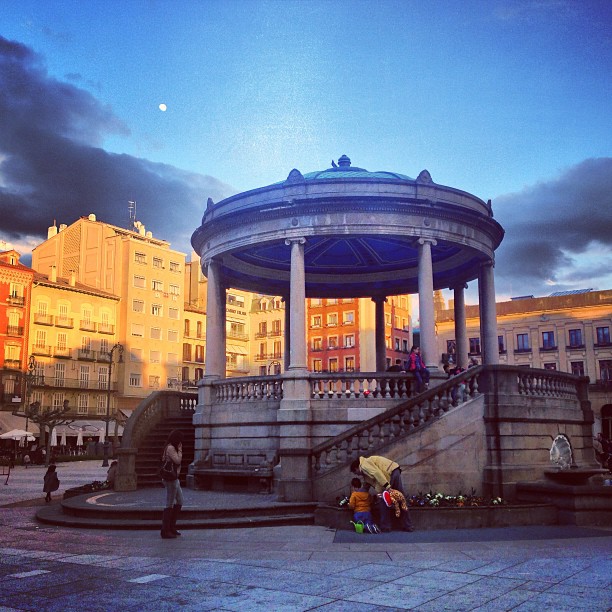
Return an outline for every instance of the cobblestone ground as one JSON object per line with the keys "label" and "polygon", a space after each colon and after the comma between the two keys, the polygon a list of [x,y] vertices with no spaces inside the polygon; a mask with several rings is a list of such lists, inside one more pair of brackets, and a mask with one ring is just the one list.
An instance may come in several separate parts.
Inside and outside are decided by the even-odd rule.
{"label": "cobblestone ground", "polygon": [[[31,481],[32,492],[25,486],[9,495],[3,489],[0,506],[0,610],[180,610],[283,610],[360,611],[371,610],[517,610],[521,611],[568,610],[608,611],[612,609],[612,531],[599,531],[600,537],[564,538],[563,528],[556,529],[557,537],[546,539],[529,538],[529,531],[515,530],[516,538],[508,541],[431,541],[424,543],[381,541],[370,535],[359,541],[343,541],[331,530],[311,526],[216,530],[188,530],[175,540],[162,540],[155,531],[84,530],[40,525],[34,518],[35,505],[42,502],[42,468],[34,475],[16,474],[6,488]],[[102,478],[96,465],[76,465],[57,468],[69,487]]]}

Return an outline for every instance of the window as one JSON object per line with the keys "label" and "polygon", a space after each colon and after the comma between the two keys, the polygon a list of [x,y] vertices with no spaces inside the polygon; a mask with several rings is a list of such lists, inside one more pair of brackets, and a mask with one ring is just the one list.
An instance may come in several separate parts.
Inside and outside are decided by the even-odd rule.
{"label": "window", "polygon": [[37,349],[45,349],[46,347],[46,330],[37,330],[36,332],[35,347]]}
{"label": "window", "polygon": [[150,353],[150,363],[160,363],[161,359],[161,352],[157,350],[151,350]]}
{"label": "window", "polygon": [[153,257],[152,262],[153,268],[162,269],[163,269],[163,261],[162,259],[157,257]]}
{"label": "window", "polygon": [[84,356],[88,356],[88,355],[91,351],[91,338],[86,336],[83,336],[81,340],[81,355]]}
{"label": "window", "polygon": [[180,287],[179,286],[174,284],[170,284],[169,287],[169,293],[172,295],[179,295],[180,291]]}
{"label": "window", "polygon": [[343,298],[342,301],[342,303],[353,303],[353,298]]}
{"label": "window", "polygon": [[168,311],[168,315],[170,319],[178,320],[179,318],[179,310],[176,308],[169,308]]}
{"label": "window", "polygon": [[178,365],[178,354],[176,353],[168,353],[168,365]]}
{"label": "window", "polygon": [[54,370],[54,377],[55,375],[54,385],[59,387],[63,387],[65,383],[65,363],[56,363]]}
{"label": "window", "polygon": [[141,387],[141,374],[132,372],[129,375],[129,386],[132,387]]}
{"label": "window", "polygon": [[355,346],[355,338],[354,334],[348,334],[344,336],[344,344],[345,348],[351,348]]}
{"label": "window", "polygon": [[549,370],[557,370],[557,368],[556,363],[544,363],[544,369]]}
{"label": "window", "polygon": [[101,339],[100,342],[100,352],[108,354],[110,352],[108,339]]}
{"label": "window", "polygon": [[174,342],[178,342],[179,338],[179,335],[177,330],[168,330],[168,341]]}
{"label": "window", "polygon": [[264,376],[267,375],[267,367],[264,365],[260,365],[259,368],[259,374],[260,376]]}
{"label": "window", "polygon": [[189,319],[185,319],[184,322],[184,334],[185,336],[189,336],[190,334],[190,321]]}
{"label": "window", "polygon": [[322,338],[318,337],[319,338],[313,338],[312,343],[312,350],[314,351],[318,351],[322,350]]}
{"label": "window", "polygon": [[273,358],[275,359],[279,359],[283,356],[282,355],[281,341],[274,341],[273,346]]}
{"label": "window", "polygon": [[188,343],[183,343],[183,361],[191,361],[192,349],[191,345]]}
{"label": "window", "polygon": [[394,338],[395,344],[395,349],[396,351],[400,351],[400,339],[398,338]]}
{"label": "window", "polygon": [[571,373],[578,376],[584,376],[584,362],[582,361],[573,361],[570,363],[571,369]]}
{"label": "window", "polygon": [[131,335],[133,336],[140,337],[144,337],[144,325],[142,324],[132,323],[131,326]]}
{"label": "window", "polygon": [[338,303],[338,299],[336,298],[330,298],[326,300],[327,305],[334,305]]}
{"label": "window", "polygon": [[610,345],[610,332],[609,327],[597,327],[596,329],[597,341],[597,345]]}
{"label": "window", "polygon": [[77,413],[82,415],[88,413],[89,395],[87,394],[79,394],[78,396]]}
{"label": "window", "polygon": [[130,350],[130,361],[133,362],[142,362],[142,348],[138,348],[132,347]]}
{"label": "window", "polygon": [[343,323],[344,325],[353,324],[354,322],[354,312],[352,311],[348,311],[343,313]]}
{"label": "window", "polygon": [[400,324],[400,317],[396,315],[394,318],[394,325],[396,329],[401,329]]}
{"label": "window", "polygon": [[[98,389],[107,389],[108,385],[108,378],[109,368],[106,366],[100,366],[98,370]],[[104,396],[99,396],[102,397]]]}
{"label": "window", "polygon": [[149,388],[158,389],[160,384],[160,376],[158,375],[149,375]]}
{"label": "window", "polygon": [[57,338],[57,349],[60,351],[65,351],[67,347],[67,334],[65,333],[58,333]]}
{"label": "window", "polygon": [[143,313],[145,308],[145,304],[143,300],[134,299],[132,308],[134,312],[136,312]]}
{"label": "window", "polygon": [[327,325],[330,326],[337,326],[338,324],[338,314],[336,313],[331,313],[327,315]]}
{"label": "window", "polygon": [[272,334],[276,336],[281,335],[281,321],[280,319],[276,319],[272,321]]}
{"label": "window", "polygon": [[59,409],[63,407],[64,401],[64,393],[55,393],[54,395],[53,393],[52,407],[55,409]]}
{"label": "window", "polygon": [[313,372],[321,372],[322,370],[322,360],[320,359],[314,359],[313,362]]}
{"label": "window", "polygon": [[180,272],[180,264],[177,262],[170,262],[169,267],[170,271],[173,272]]}
{"label": "window", "polygon": [[163,282],[159,280],[154,280],[156,279],[152,280],[152,290],[157,291],[163,291]]}
{"label": "window", "polygon": [[142,288],[146,288],[146,280],[144,276],[134,275],[133,280],[134,287]]}
{"label": "window", "polygon": [[329,361],[329,371],[332,372],[338,372],[338,359],[336,358],[330,358]]}
{"label": "window", "polygon": [[196,334],[198,338],[201,338],[203,335],[203,326],[201,321],[198,321],[196,327]]}
{"label": "window", "polygon": [[195,361],[199,363],[204,363],[204,346],[198,344],[195,348]]}
{"label": "window", "polygon": [[322,325],[322,319],[321,315],[316,315],[312,317],[311,322],[311,327],[316,328],[320,328]]}
{"label": "window", "polygon": [[161,339],[162,335],[162,333],[161,328],[156,327],[152,327],[150,331],[150,335],[151,339],[157,339],[157,340]]}
{"label": "window", "polygon": [[320,298],[312,298],[310,303],[312,307],[317,307],[322,305],[322,299]]}
{"label": "window", "polygon": [[328,346],[330,349],[334,349],[338,347],[338,337],[336,336],[330,336],[328,339]]}
{"label": "window", "polygon": [[79,373],[79,384],[80,388],[85,389],[89,388],[89,384],[90,370],[89,366],[85,365],[81,365]]}
{"label": "window", "polygon": [[583,346],[582,335],[582,329],[569,329],[569,348],[579,348]]}
{"label": "window", "polygon": [[353,372],[355,368],[355,362],[354,357],[350,356],[352,357],[345,357],[345,368],[344,368],[346,372]]}
{"label": "window", "polygon": [[134,259],[135,262],[141,264],[146,264],[146,254],[144,253],[139,252],[135,252]]}
{"label": "window", "polygon": [[151,314],[154,316],[159,316],[159,317],[163,316],[163,308],[161,304],[152,304],[151,309]]}
{"label": "window", "polygon": [[261,359],[265,359],[267,356],[267,343],[260,343],[259,348],[259,355]]}
{"label": "window", "polygon": [[10,298],[18,299],[23,298],[24,293],[24,289],[23,285],[18,283],[10,282],[9,293]]}
{"label": "window", "polygon": [[600,380],[603,382],[608,382],[612,381],[612,360],[599,360],[600,372]]}
{"label": "window", "polygon": [[481,352],[480,344],[480,340],[479,336],[474,338],[469,338],[469,354],[472,355],[479,355]]}
{"label": "window", "polygon": [[38,302],[37,307],[37,314],[41,317],[46,317],[48,313],[48,304],[45,302]]}
{"label": "window", "polygon": [[542,333],[542,350],[551,350],[557,348],[555,344],[554,333],[553,331],[546,331]]}
{"label": "window", "polygon": [[506,353],[505,343],[503,335],[499,335],[498,338],[498,349],[500,354],[505,353]]}
{"label": "window", "polygon": [[108,401],[106,396],[104,395],[99,395],[97,396],[96,405],[96,412],[98,415],[102,415],[106,414],[107,401]]}
{"label": "window", "polygon": [[529,352],[530,350],[529,339],[529,335],[526,333],[517,334],[517,352]]}
{"label": "window", "polygon": [[408,341],[407,339],[403,339],[402,342],[402,348],[403,352],[408,352],[409,350],[408,345]]}

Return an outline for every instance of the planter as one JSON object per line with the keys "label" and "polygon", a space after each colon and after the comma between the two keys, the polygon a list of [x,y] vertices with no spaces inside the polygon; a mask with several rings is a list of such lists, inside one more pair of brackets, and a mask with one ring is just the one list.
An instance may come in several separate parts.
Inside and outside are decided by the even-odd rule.
{"label": "planter", "polygon": [[[537,503],[533,504],[459,507],[410,507],[410,514],[412,522],[417,530],[438,530],[537,525],[553,525],[558,523],[557,514],[557,509],[554,505]],[[315,524],[341,530],[352,530],[353,526],[349,523],[353,515],[350,509],[322,504],[317,507],[315,514]]]}

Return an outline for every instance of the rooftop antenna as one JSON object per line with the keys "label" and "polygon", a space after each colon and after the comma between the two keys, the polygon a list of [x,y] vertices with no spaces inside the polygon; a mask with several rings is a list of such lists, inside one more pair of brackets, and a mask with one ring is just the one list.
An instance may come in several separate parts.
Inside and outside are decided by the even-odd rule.
{"label": "rooftop antenna", "polygon": [[128,201],[128,205],[129,219],[130,226],[132,229],[135,225],[136,221],[136,201]]}

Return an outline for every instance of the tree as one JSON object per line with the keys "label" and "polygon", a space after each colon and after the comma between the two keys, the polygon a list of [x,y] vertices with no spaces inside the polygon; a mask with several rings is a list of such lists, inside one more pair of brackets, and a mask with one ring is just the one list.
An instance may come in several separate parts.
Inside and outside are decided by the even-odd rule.
{"label": "tree", "polygon": [[48,466],[50,458],[50,443],[52,431],[56,426],[71,423],[75,420],[66,416],[70,411],[68,400],[64,400],[62,407],[53,408],[49,407],[42,408],[39,401],[34,402],[24,409],[23,413],[15,411],[13,415],[23,416],[30,419],[33,422],[39,425],[41,438],[40,443],[42,447],[43,443],[46,450],[45,465]]}

